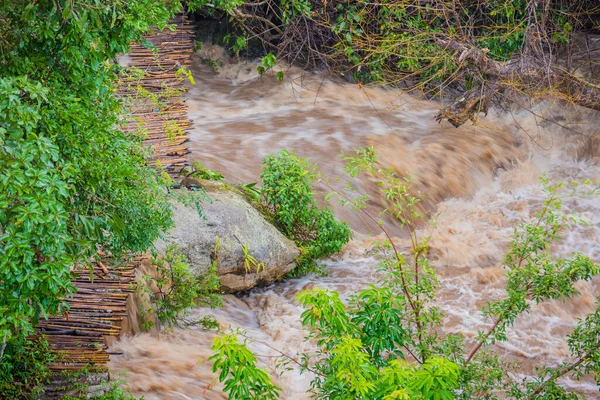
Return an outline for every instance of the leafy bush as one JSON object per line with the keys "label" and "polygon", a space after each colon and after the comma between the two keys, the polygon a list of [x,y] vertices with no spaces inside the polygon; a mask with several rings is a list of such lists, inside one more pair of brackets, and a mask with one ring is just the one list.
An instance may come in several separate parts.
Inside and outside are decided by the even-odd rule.
{"label": "leafy bush", "polygon": [[[195,276],[191,271],[186,258],[176,246],[169,246],[162,257],[154,255],[152,261],[156,270],[154,274],[144,275],[145,285],[141,285],[141,290],[149,296],[150,309],[142,312],[145,318],[144,327],[149,330],[153,324],[150,315],[156,315],[157,320],[162,324],[173,325],[185,316],[187,310],[197,305],[215,307],[221,304],[218,292],[220,285],[217,273],[217,262],[213,263],[206,273],[200,276]],[[207,319],[204,324],[211,326],[213,321]]]}
{"label": "leafy bush", "polygon": [[137,40],[153,25],[163,29],[175,11],[181,10],[181,3],[155,0],[127,1],[63,0],[50,2],[5,1],[0,18],[0,171],[0,325],[0,339],[28,335],[38,318],[59,312],[64,305],[62,301],[73,289],[70,280],[70,268],[73,264],[85,262],[101,247],[115,255],[127,251],[145,251],[171,223],[171,209],[164,179],[148,163],[141,136],[126,134],[118,129],[123,111],[122,102],[114,96],[117,65],[111,62],[118,53],[127,53],[130,43]]}
{"label": "leafy bush", "polygon": [[275,224],[281,232],[294,241],[301,248],[301,255],[298,261],[298,267],[293,273],[297,275],[305,273],[315,266],[314,260],[338,253],[351,237],[351,231],[347,224],[336,221],[331,209],[327,207],[320,208],[314,199],[312,184],[315,179],[315,174],[311,171],[312,167],[307,160],[299,158],[294,154],[282,149],[279,153],[267,157],[264,162],[261,177],[263,184],[261,191],[264,203]]}
{"label": "leafy bush", "polygon": [[[544,190],[548,196],[533,222],[523,223],[516,229],[504,262],[506,270],[506,294],[504,298],[488,302],[481,311],[491,323],[468,344],[461,334],[444,334],[441,329],[443,315],[435,304],[438,279],[428,260],[429,237],[417,233],[415,218],[420,217],[414,208],[420,201],[411,194],[410,179],[397,178],[390,170],[378,168],[376,154],[369,148],[359,150],[356,156],[347,158],[347,170],[352,177],[364,172],[379,181],[382,192],[389,201],[386,213],[394,216],[409,235],[410,251],[401,253],[382,223],[381,229],[385,239],[376,245],[380,270],[384,276],[380,282],[354,295],[344,304],[336,292],[316,288],[299,294],[296,299],[306,308],[302,315],[302,323],[309,331],[307,338],[318,346],[316,354],[301,354],[300,360],[279,352],[285,364],[299,363],[302,372],[310,371],[314,376],[310,388],[317,399],[500,399],[563,399],[580,397],[559,384],[558,379],[569,375],[576,379],[591,373],[600,382],[600,308],[579,321],[568,341],[572,361],[565,361],[556,367],[542,366],[536,369],[537,376],[523,379],[517,365],[502,361],[491,349],[495,343],[507,340],[507,328],[514,325],[518,316],[532,311],[531,305],[553,299],[564,300],[577,295],[576,283],[580,281],[589,281],[600,272],[600,266],[581,254],[575,253],[566,258],[554,258],[550,248],[563,229],[571,224],[585,222],[561,212],[563,184],[552,186],[543,178]],[[348,193],[339,192],[341,201],[361,211],[365,217],[377,223],[377,218],[364,208],[364,199],[352,200]]]}
{"label": "leafy bush", "polygon": [[[408,86],[424,87],[436,91],[457,80],[462,86],[475,77],[478,84],[484,78],[478,75],[483,72],[464,62],[446,42],[451,40],[467,44],[485,52],[486,56],[495,61],[507,61],[527,48],[532,51],[534,39],[526,40],[534,25],[540,47],[551,53],[567,44],[574,29],[585,25],[579,16],[598,13],[594,3],[586,0],[557,0],[542,4],[521,0],[492,0],[476,3],[466,0],[456,0],[440,2],[404,1],[377,3],[364,1],[323,3],[307,0],[268,0],[265,9],[256,8],[252,2],[225,2],[222,8],[240,23],[248,37],[258,38],[278,49],[278,57],[288,60],[307,60],[325,62],[337,72],[346,73],[351,69],[355,80],[366,82],[376,81],[396,85],[402,81]],[[274,39],[270,29],[276,29],[286,40]],[[249,15],[255,16],[251,23],[247,23]]]}
{"label": "leafy bush", "polygon": [[306,357],[304,367],[316,376],[310,384],[317,398],[356,399],[388,398],[409,399],[423,398],[454,399],[453,391],[458,389],[459,365],[441,356],[433,356],[418,363],[409,363],[405,360],[404,347],[411,343],[406,321],[407,316],[402,309],[403,300],[390,287],[371,287],[354,297],[348,308],[342,303],[337,293],[318,289],[300,293],[296,299],[307,309],[302,315],[302,324],[311,331],[308,339],[315,340],[319,346],[318,361],[310,362]]}
{"label": "leafy bush", "polygon": [[0,345],[0,399],[35,399],[42,392],[43,384],[46,383],[50,372],[49,365],[58,356],[50,352],[48,342],[42,338],[34,342],[26,340],[22,338],[16,338],[8,342]]}
{"label": "leafy bush", "polygon": [[[331,56],[335,59],[346,58],[354,68],[354,78],[363,81],[377,81],[387,83],[395,83],[406,78],[417,78],[431,89],[440,90],[439,82],[452,82],[451,75],[457,73],[460,67],[452,51],[439,44],[439,37],[467,40],[464,35],[469,35],[476,47],[486,50],[489,57],[495,60],[505,61],[522,48],[530,14],[525,1],[491,0],[480,6],[467,6],[463,0],[456,0],[434,7],[423,6],[408,2],[394,2],[377,6],[362,2],[336,5],[336,17],[330,27],[338,40]],[[372,41],[375,36],[381,40]]]}
{"label": "leafy bush", "polygon": [[101,400],[136,400],[136,398],[128,391],[121,389],[119,382],[113,384],[101,395],[94,399]]}

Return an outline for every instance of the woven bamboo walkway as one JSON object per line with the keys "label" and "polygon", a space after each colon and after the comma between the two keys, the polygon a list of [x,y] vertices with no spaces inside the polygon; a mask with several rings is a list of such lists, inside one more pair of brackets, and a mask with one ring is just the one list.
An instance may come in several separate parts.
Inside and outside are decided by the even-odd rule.
{"label": "woven bamboo walkway", "polygon": [[[59,356],[50,367],[53,373],[42,399],[62,398],[67,394],[76,395],[79,389],[71,387],[76,383],[91,385],[85,390],[92,392],[98,389],[109,379],[107,365],[109,358],[106,336],[119,336],[123,319],[126,318],[128,297],[133,290],[132,285],[138,258],[129,263],[119,267],[110,266],[107,260],[98,263],[92,262],[92,271],[89,266],[80,266],[73,271],[74,277],[72,281],[77,291],[67,301],[70,306],[69,312],[64,315],[51,317],[47,320],[42,320],[37,327],[38,334],[44,334],[52,350]],[[90,375],[77,374],[86,370]]]}
{"label": "woven bamboo walkway", "polygon": [[[88,395],[101,390],[109,379],[107,364],[109,360],[107,338],[120,335],[122,323],[127,315],[127,301],[132,289],[136,267],[142,259],[138,257],[119,267],[109,259],[91,263],[91,271],[89,266],[77,267],[73,272],[73,281],[76,291],[67,301],[70,305],[70,311],[64,315],[51,317],[40,322],[36,328],[38,335],[45,335],[51,347],[59,356],[51,366],[53,372],[42,399],[58,399],[68,395],[79,395],[83,384]],[[182,15],[171,22],[177,25],[175,33],[167,29],[145,36],[155,47],[155,51],[138,44],[133,45],[128,58],[130,67],[134,66],[144,71],[144,77],[120,84],[118,94],[124,101],[130,112],[129,121],[123,130],[132,134],[138,131],[140,126],[146,130],[145,144],[152,146],[155,163],[158,159],[170,175],[174,176],[186,163],[187,145],[187,131],[191,126],[191,122],[187,117],[187,107],[181,96],[185,89],[183,76],[176,73],[181,67],[190,65],[193,48],[193,32],[188,21]],[[167,137],[166,130],[175,125],[179,127],[178,134],[171,138]],[[154,94],[160,99],[158,103],[147,96],[139,96],[142,91]],[[163,96],[167,87],[178,94]]]}
{"label": "woven bamboo walkway", "polygon": [[[129,67],[137,67],[145,73],[143,77],[129,82],[125,82],[120,86],[118,95],[128,104],[131,114],[125,132],[137,132],[141,127],[146,133],[145,144],[152,146],[155,161],[160,161],[169,174],[173,176],[187,164],[186,156],[189,152],[186,143],[188,139],[187,131],[191,128],[192,121],[187,118],[187,106],[182,97],[185,86],[185,76],[177,72],[183,67],[188,67],[191,63],[191,56],[193,52],[193,30],[187,18],[180,16],[171,22],[177,26],[175,33],[167,29],[145,37],[155,48],[148,48],[148,45],[134,44],[127,58]],[[141,92],[150,93],[144,96]],[[155,95],[155,99],[148,97]]]}

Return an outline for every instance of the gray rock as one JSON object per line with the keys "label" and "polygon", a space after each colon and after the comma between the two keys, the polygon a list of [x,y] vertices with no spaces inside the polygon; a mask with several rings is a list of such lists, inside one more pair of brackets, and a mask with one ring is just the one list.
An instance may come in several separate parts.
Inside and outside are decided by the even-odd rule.
{"label": "gray rock", "polygon": [[[185,185],[197,185],[205,188],[212,202],[203,202],[202,207],[205,219],[200,217],[195,207],[177,204],[174,210],[175,227],[165,235],[165,239],[157,242],[156,246],[161,252],[170,244],[175,244],[182,249],[195,273],[200,274],[207,271],[215,256],[215,243],[218,237],[220,246],[217,253],[218,263],[218,273],[223,292],[233,292],[251,289],[255,286],[269,284],[281,278],[295,267],[295,259],[299,256],[299,251],[294,242],[288,239],[273,226],[265,218],[244,196],[243,192],[223,183],[203,180],[195,180],[181,183]],[[251,265],[249,272],[246,268],[243,248],[248,245],[248,253],[261,264],[258,273],[255,265]]]}

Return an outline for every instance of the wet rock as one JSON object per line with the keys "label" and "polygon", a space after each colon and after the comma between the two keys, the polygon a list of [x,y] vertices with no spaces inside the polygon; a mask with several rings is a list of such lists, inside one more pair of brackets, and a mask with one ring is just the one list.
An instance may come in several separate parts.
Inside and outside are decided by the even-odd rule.
{"label": "wet rock", "polygon": [[[299,256],[299,251],[294,242],[288,239],[266,220],[264,216],[250,203],[243,193],[230,185],[219,182],[201,180],[189,181],[189,177],[183,186],[203,187],[211,201],[202,202],[202,208],[205,218],[200,217],[195,207],[177,204],[174,211],[175,228],[168,232],[164,240],[159,241],[156,245],[159,251],[163,251],[169,244],[175,244],[181,248],[195,272],[199,274],[206,272],[215,258],[215,244],[218,240],[219,246],[216,256],[218,263],[218,273],[223,291],[232,292],[247,290],[259,285],[269,284],[283,277],[295,267],[295,259]],[[257,261],[246,263],[247,258],[243,252],[246,245],[248,254]]]}

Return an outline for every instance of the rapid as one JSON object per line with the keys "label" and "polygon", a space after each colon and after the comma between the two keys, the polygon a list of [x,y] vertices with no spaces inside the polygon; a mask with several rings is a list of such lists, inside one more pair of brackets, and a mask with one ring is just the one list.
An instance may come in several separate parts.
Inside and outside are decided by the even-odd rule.
{"label": "rapid", "polygon": [[[579,251],[600,263],[600,200],[585,195],[600,181],[600,143],[591,137],[600,124],[600,113],[548,103],[537,104],[531,111],[517,110],[481,116],[475,125],[468,123],[457,129],[434,120],[441,103],[422,100],[396,89],[361,87],[325,73],[310,73],[282,66],[286,79],[279,83],[272,72],[260,77],[256,72],[256,63],[230,59],[218,46],[204,46],[196,55],[192,70],[196,83],[187,94],[190,118],[194,121],[190,145],[190,162],[199,160],[208,167],[221,172],[227,180],[238,183],[258,182],[263,158],[285,148],[311,160],[327,177],[342,177],[338,187],[347,181],[340,155],[365,144],[376,148],[381,164],[414,177],[414,187],[422,193],[424,208],[435,221],[435,227],[423,226],[431,235],[431,262],[440,277],[438,304],[445,314],[443,330],[448,333],[462,332],[467,338],[474,338],[478,330],[491,326],[477,311],[485,302],[502,297],[504,290],[502,259],[517,224],[532,219],[544,199],[539,178],[544,173],[551,182],[590,182],[577,185],[576,194],[565,201],[564,210],[576,213],[591,223],[565,232],[553,250],[560,256]],[[337,216],[348,221],[355,232],[354,239],[339,256],[323,261],[330,274],[290,279],[242,294],[224,296],[223,307],[214,310],[194,309],[191,317],[214,313],[222,327],[236,326],[261,343],[250,344],[264,368],[268,368],[282,392],[281,399],[306,399],[311,377],[294,369],[279,375],[275,348],[290,356],[314,350],[306,341],[299,317],[302,310],[293,299],[300,291],[317,286],[338,291],[344,298],[378,279],[375,259],[369,250],[372,230],[352,211],[333,204]],[[146,399],[225,399],[207,360],[215,333],[195,328],[175,328],[159,333],[144,333],[125,337],[111,347],[111,375],[123,379],[125,388]],[[520,317],[509,331],[509,341],[495,345],[496,352],[523,364],[526,370],[543,363],[554,365],[569,358],[565,337],[580,318],[593,310],[600,291],[600,278],[577,286],[581,293],[568,302],[550,301],[533,307],[531,313]],[[381,201],[372,182],[364,179],[353,182],[356,188],[371,197],[369,208],[381,211]],[[562,383],[584,393],[598,392],[592,380],[579,382],[567,380]],[[399,245],[406,245],[406,238],[397,231]],[[218,68],[215,72],[206,60],[211,59]]]}

